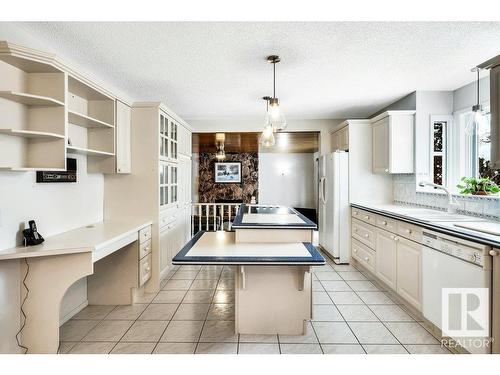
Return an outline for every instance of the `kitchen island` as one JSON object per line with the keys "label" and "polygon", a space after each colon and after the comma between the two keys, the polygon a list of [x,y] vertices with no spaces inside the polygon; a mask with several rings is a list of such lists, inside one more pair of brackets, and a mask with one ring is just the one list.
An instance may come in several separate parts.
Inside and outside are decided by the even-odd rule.
{"label": "kitchen island", "polygon": [[[309,240],[316,225],[292,209],[284,207],[256,206],[242,205],[234,222],[233,228],[236,232],[199,232],[173,259],[173,264],[231,265],[236,267],[235,278],[235,333],[248,334],[286,334],[297,335],[305,333],[305,321],[310,320],[312,316],[312,267],[324,265],[325,260]],[[237,233],[242,230],[252,230],[242,236]]]}

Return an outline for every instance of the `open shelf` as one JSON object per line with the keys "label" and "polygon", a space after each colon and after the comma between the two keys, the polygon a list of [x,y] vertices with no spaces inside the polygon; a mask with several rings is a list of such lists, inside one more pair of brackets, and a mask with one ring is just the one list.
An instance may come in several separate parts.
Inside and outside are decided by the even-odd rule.
{"label": "open shelf", "polygon": [[35,167],[0,167],[0,170],[3,171],[23,172],[30,171],[65,171],[65,169],[63,168],[55,168]]}
{"label": "open shelf", "polygon": [[27,138],[50,139],[63,139],[66,137],[63,135],[54,133],[37,131],[24,130],[14,129],[0,129],[0,134],[2,134],[21,137]]}
{"label": "open shelf", "polygon": [[12,91],[0,91],[0,97],[12,101],[22,104],[30,106],[40,106],[44,107],[53,106],[64,106],[64,103],[52,98],[25,93]]}
{"label": "open shelf", "polygon": [[70,153],[75,153],[84,155],[97,156],[102,156],[104,157],[112,156],[116,155],[113,153],[102,151],[95,150],[84,148],[71,146],[67,146],[67,151]]}
{"label": "open shelf", "polygon": [[88,128],[114,128],[114,126],[105,122],[91,117],[68,109],[68,122],[72,123],[72,124]]}

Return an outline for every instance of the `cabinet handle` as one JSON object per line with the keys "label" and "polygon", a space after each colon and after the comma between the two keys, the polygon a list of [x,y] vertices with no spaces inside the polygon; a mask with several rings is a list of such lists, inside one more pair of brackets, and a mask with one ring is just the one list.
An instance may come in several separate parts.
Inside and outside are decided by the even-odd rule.
{"label": "cabinet handle", "polygon": [[353,249],[353,252],[356,253],[357,253],[357,249]]}
{"label": "cabinet handle", "polygon": [[489,253],[489,255],[493,257],[493,256],[497,256],[498,255],[498,251],[494,250],[490,250]]}
{"label": "cabinet handle", "polygon": [[393,240],[395,240],[396,237],[393,235],[392,235],[389,237]]}
{"label": "cabinet handle", "polygon": [[150,272],[151,268],[149,267],[147,267],[146,270],[146,272]]}
{"label": "cabinet handle", "polygon": [[358,231],[357,227],[356,229],[355,227],[354,232],[357,233]]}
{"label": "cabinet handle", "polygon": [[394,240],[396,241],[399,241],[399,238],[397,237],[396,236]]}
{"label": "cabinet handle", "polygon": [[382,221],[382,225],[386,226],[387,224],[387,222],[386,221]]}
{"label": "cabinet handle", "polygon": [[406,231],[406,233],[410,234],[413,232],[409,229],[404,230]]}
{"label": "cabinet handle", "polygon": [[389,172],[389,169],[385,168],[387,169],[384,169],[385,172]]}
{"label": "cabinet handle", "polygon": [[369,238],[369,234],[365,234],[365,238]]}
{"label": "cabinet handle", "polygon": [[354,211],[354,215],[358,216],[356,215],[358,215],[358,211]]}
{"label": "cabinet handle", "polygon": [[365,218],[365,220],[369,220],[370,217],[367,215],[363,218]]}
{"label": "cabinet handle", "polygon": [[150,251],[150,247],[148,245],[145,249],[146,251]]}
{"label": "cabinet handle", "polygon": [[363,259],[367,262],[369,262],[369,258],[367,257],[366,257]]}

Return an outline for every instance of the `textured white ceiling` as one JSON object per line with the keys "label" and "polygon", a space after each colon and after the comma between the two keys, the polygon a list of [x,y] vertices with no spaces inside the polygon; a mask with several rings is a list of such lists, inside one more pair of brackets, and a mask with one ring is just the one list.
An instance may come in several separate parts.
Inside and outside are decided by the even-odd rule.
{"label": "textured white ceiling", "polygon": [[161,100],[185,119],[242,118],[262,118],[265,106],[262,96],[272,94],[272,68],[264,61],[267,54],[279,54],[283,60],[277,67],[277,95],[288,118],[314,119],[356,117],[364,117],[414,90],[452,90],[474,80],[470,67],[500,53],[500,22],[466,23],[360,23],[352,22],[306,23],[169,23],[21,23],[21,27],[34,34],[63,55],[116,86],[135,100]]}

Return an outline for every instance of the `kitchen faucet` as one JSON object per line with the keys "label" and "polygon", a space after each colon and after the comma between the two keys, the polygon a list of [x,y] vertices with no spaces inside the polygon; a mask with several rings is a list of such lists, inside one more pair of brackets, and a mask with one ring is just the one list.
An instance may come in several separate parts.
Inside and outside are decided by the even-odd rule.
{"label": "kitchen faucet", "polygon": [[420,187],[430,186],[431,187],[442,190],[447,194],[448,202],[447,212],[454,213],[460,208],[460,204],[454,199],[452,195],[448,189],[441,185],[425,181],[418,182]]}

